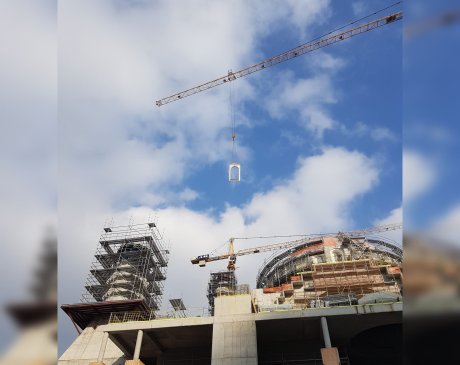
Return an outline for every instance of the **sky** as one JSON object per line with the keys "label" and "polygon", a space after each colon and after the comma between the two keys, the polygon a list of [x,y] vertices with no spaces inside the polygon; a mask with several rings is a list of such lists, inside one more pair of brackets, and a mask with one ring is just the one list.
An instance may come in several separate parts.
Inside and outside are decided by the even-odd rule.
{"label": "sky", "polygon": [[[4,173],[9,189],[3,191],[2,200],[15,202],[3,221],[12,223],[1,233],[4,241],[25,243],[8,245],[9,262],[2,269],[10,273],[18,259],[30,264],[40,248],[26,245],[58,216],[59,269],[59,304],[78,303],[102,228],[111,220],[114,224],[141,223],[154,218],[172,248],[164,298],[182,297],[187,307],[207,307],[205,292],[210,271],[225,269],[226,262],[216,262],[203,269],[190,265],[190,258],[225,245],[230,237],[310,234],[363,228],[402,220],[402,150],[403,84],[402,22],[397,22],[205,92],[158,108],[154,102],[158,99],[221,76],[287,50],[389,5],[386,1],[357,1],[345,2],[321,0],[295,1],[231,1],[97,1],[82,1],[2,2],[5,23],[15,15],[21,20],[0,35],[10,42],[10,33],[26,41],[3,48],[2,75],[16,85],[2,96],[11,129],[2,134],[2,143],[24,162],[20,174],[7,152],[0,154],[8,169]],[[237,260],[239,282],[255,286],[255,276],[265,256],[251,255]],[[228,183],[227,168],[232,159],[232,107],[235,114],[236,159],[241,165],[241,183]],[[59,312],[59,344],[61,354],[77,335],[66,314]],[[437,179],[428,175],[420,188],[420,180],[404,186],[404,194],[418,195]],[[271,240],[236,241],[236,249],[275,242]],[[420,153],[404,153],[405,161],[417,161]],[[24,270],[20,284],[27,283],[32,273]],[[18,231],[18,222],[28,222],[28,229]],[[36,208],[18,204],[18,196]],[[11,295],[22,295],[2,282]],[[400,242],[399,233],[389,238]],[[33,67],[19,60],[32,60]],[[234,103],[230,107],[230,87]],[[21,119],[30,122],[21,127]]]}
{"label": "sky", "polygon": [[460,147],[456,138],[459,132],[460,111],[457,103],[459,92],[458,81],[460,77],[458,66],[460,59],[457,45],[460,34],[459,22],[433,28],[424,28],[420,26],[451,12],[458,11],[458,4],[453,1],[433,2],[425,1],[420,4],[412,4],[408,10],[407,26],[414,24],[415,29],[427,29],[415,33],[404,41],[404,74],[403,85],[405,98],[404,109],[404,216],[405,228],[415,231],[422,231],[434,235],[439,239],[458,248],[458,241],[460,222],[460,200],[458,196],[458,188],[460,181],[457,159],[460,153]]}

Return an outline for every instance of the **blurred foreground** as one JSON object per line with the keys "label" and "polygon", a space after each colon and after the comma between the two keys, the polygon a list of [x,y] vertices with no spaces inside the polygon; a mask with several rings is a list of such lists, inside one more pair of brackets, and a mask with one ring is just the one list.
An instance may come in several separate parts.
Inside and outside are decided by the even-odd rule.
{"label": "blurred foreground", "polygon": [[423,0],[406,3],[404,58],[404,179],[404,271],[404,334],[405,364],[460,364],[460,358],[456,343],[458,329],[460,325],[460,210],[458,158],[460,151],[458,140],[460,111],[458,107],[460,73],[458,67],[460,60],[460,8],[455,1],[431,1]]}
{"label": "blurred foreground", "polygon": [[3,303],[2,310],[6,310],[9,319],[15,323],[17,330],[13,339],[0,357],[0,365],[42,365],[55,364],[57,359],[57,320],[56,316],[57,296],[57,242],[55,234],[52,230],[48,229],[47,236],[42,245],[42,252],[37,262],[37,267],[34,271],[33,283],[29,290],[29,299],[12,303]]}

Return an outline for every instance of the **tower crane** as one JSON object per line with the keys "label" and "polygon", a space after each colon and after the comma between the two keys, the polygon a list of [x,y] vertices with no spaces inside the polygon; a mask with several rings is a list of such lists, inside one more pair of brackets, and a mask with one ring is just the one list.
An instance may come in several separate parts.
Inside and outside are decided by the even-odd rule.
{"label": "tower crane", "polygon": [[266,245],[250,248],[242,249],[235,252],[234,245],[234,241],[237,239],[247,239],[245,238],[230,238],[227,252],[219,255],[213,256],[209,254],[200,255],[191,259],[191,263],[202,267],[206,266],[206,263],[228,259],[227,269],[230,271],[235,271],[236,257],[252,254],[293,248],[299,245],[314,241],[324,236],[335,235],[341,239],[348,238],[350,239],[364,236],[369,234],[373,234],[397,230],[402,228],[402,223],[396,223],[392,224],[384,225],[358,230],[354,230],[346,232],[340,232],[332,234],[321,234],[311,235],[300,239]]}
{"label": "tower crane", "polygon": [[[219,78],[177,93],[156,101],[158,107],[184,98],[209,89],[229,82],[275,65],[314,51],[363,33],[367,32],[402,19],[404,14],[401,12],[397,12],[391,14],[332,35],[327,35],[308,43],[302,45],[273,57],[268,58],[258,63],[235,72],[228,71],[228,74]],[[392,5],[393,6],[401,3],[399,2]]]}

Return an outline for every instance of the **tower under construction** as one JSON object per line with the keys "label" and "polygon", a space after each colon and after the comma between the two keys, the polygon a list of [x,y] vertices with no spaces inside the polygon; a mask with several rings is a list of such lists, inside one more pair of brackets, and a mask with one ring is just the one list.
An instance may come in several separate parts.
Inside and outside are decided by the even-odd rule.
{"label": "tower under construction", "polygon": [[63,309],[69,316],[77,328],[83,329],[96,318],[106,317],[115,312],[134,310],[149,311],[153,317],[161,305],[161,301],[168,262],[169,252],[155,222],[141,223],[124,226],[112,226],[104,227],[98,243],[94,259],[91,265],[80,304],[64,305]]}
{"label": "tower under construction", "polygon": [[82,302],[90,302],[117,301],[143,299],[148,307],[154,310],[160,309],[163,283],[166,278],[166,270],[168,262],[169,251],[164,248],[164,243],[155,223],[150,222],[146,224],[137,224],[128,226],[106,227],[101,235],[93,262],[85,286],[85,291],[82,296]]}

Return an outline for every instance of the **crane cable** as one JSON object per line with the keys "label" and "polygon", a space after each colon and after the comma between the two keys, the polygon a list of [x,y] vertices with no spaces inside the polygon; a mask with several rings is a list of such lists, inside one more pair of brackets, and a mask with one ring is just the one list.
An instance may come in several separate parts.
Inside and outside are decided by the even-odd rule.
{"label": "crane cable", "polygon": [[[232,128],[232,162],[236,161],[235,160],[236,148],[235,139],[236,141],[235,124],[235,115],[233,97],[233,83],[229,83],[229,100],[230,116]],[[231,72],[230,70],[229,73]]]}

